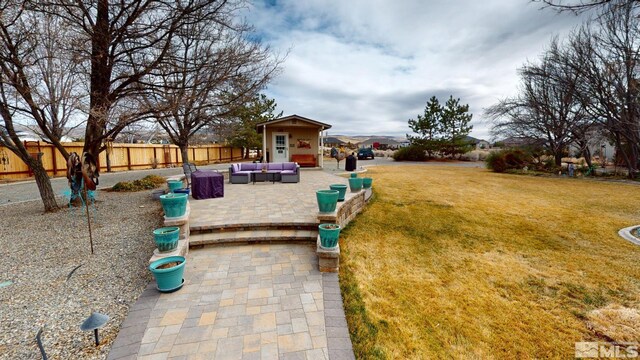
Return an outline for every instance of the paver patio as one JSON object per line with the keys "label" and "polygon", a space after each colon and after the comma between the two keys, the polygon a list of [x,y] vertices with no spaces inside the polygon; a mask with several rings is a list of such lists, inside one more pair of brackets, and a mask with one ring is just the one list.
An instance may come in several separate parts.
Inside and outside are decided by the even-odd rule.
{"label": "paver patio", "polygon": [[[191,210],[190,227],[194,229],[204,226],[227,224],[245,224],[271,222],[278,223],[317,223],[317,205],[315,191],[321,189],[328,189],[330,184],[338,183],[343,184],[348,184],[348,179],[317,170],[302,170],[300,183],[261,182],[255,184],[230,184],[226,182],[224,186],[225,197],[201,201],[195,200],[190,201]],[[347,192],[347,198],[353,195]]]}
{"label": "paver patio", "polygon": [[[315,244],[278,243],[269,244],[213,246],[190,250],[185,269],[185,286],[175,293],[161,294],[155,289],[155,282],[150,283],[125,320],[109,354],[109,359],[354,359],[353,351],[342,306],[337,273],[319,273]],[[258,223],[315,223],[317,214],[315,190],[324,188],[333,183],[347,183],[347,180],[321,171],[304,171],[298,184],[265,183],[247,184],[225,184],[225,198],[205,200],[191,200],[191,228],[212,225]]]}

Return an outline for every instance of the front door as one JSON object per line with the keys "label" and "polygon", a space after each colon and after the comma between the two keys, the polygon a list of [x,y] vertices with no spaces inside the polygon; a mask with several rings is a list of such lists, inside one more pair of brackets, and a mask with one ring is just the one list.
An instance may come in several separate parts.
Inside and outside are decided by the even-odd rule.
{"label": "front door", "polygon": [[272,162],[276,163],[289,162],[288,146],[289,148],[288,141],[288,133],[274,133],[273,138],[274,152]]}

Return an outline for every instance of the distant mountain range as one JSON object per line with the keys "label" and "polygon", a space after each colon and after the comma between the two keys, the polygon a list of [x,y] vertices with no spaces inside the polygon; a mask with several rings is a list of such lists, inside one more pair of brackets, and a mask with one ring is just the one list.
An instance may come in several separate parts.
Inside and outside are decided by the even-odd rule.
{"label": "distant mountain range", "polygon": [[369,135],[352,135],[354,136],[346,135],[333,135],[332,133],[331,137],[336,138],[346,143],[350,142],[354,144],[359,143],[371,143],[376,142],[389,144],[390,145],[400,143],[407,141],[406,137],[402,136],[391,136]]}

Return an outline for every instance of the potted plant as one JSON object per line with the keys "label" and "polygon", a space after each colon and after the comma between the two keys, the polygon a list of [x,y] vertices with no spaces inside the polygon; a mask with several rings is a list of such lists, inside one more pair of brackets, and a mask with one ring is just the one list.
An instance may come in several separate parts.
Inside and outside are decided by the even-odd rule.
{"label": "potted plant", "polygon": [[154,261],[149,265],[149,269],[155,277],[157,285],[157,289],[161,292],[172,292],[181,288],[184,282],[183,276],[184,272],[184,267],[186,263],[185,257],[181,256],[171,256]]}
{"label": "potted plant", "polygon": [[188,195],[190,194],[190,190],[187,186],[187,188],[182,188],[173,190],[174,193],[184,193]]}
{"label": "potted plant", "polygon": [[174,192],[174,190],[181,189],[183,186],[183,184],[181,180],[168,180],[167,182],[169,190],[169,192]]}
{"label": "potted plant", "polygon": [[364,177],[366,178],[363,178],[363,188],[366,189],[371,188],[373,179],[368,177]]}
{"label": "potted plant", "polygon": [[339,202],[344,201],[346,193],[347,187],[347,185],[343,184],[331,184],[330,187],[331,190],[337,190],[339,194],[338,197],[337,201]]}
{"label": "potted plant", "polygon": [[319,212],[324,213],[330,213],[335,211],[338,199],[339,193],[337,190],[320,190],[316,191],[318,207],[319,207]]}
{"label": "potted plant", "polygon": [[159,252],[170,252],[176,249],[178,244],[179,236],[179,227],[163,227],[154,230],[153,233],[155,242]]}
{"label": "potted plant", "polygon": [[166,217],[181,217],[185,215],[186,211],[186,207],[188,199],[188,194],[180,193],[171,193],[160,196],[160,200]]}
{"label": "potted plant", "polygon": [[361,178],[349,178],[349,186],[351,190],[351,192],[358,192],[362,189],[363,183],[363,179]]}
{"label": "potted plant", "polygon": [[338,243],[339,236],[341,228],[340,225],[336,224],[325,223],[318,226],[319,231],[319,235],[321,244],[320,243],[321,248],[330,249],[337,247]]}

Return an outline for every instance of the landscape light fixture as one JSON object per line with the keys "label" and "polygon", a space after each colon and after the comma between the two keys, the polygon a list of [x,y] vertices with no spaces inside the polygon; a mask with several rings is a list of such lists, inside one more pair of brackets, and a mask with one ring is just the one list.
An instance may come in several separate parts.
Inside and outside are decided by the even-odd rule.
{"label": "landscape light fixture", "polygon": [[95,312],[93,312],[82,324],[79,328],[83,331],[87,331],[94,330],[95,342],[96,346],[98,346],[99,342],[98,329],[106,324],[109,319],[109,316]]}

